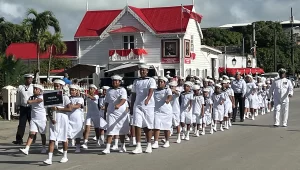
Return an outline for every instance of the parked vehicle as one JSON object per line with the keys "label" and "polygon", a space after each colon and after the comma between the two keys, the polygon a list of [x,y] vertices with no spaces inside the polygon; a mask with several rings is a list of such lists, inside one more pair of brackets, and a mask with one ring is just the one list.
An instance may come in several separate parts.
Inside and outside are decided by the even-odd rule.
{"label": "parked vehicle", "polygon": [[270,78],[275,78],[273,79],[279,78],[279,76],[278,72],[267,72],[269,73],[265,73],[261,75],[261,77]]}

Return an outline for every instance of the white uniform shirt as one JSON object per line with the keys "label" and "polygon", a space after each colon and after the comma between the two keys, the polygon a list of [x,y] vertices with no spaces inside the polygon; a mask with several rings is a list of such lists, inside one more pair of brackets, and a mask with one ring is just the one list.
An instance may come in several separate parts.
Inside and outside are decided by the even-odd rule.
{"label": "white uniform shirt", "polygon": [[213,103],[213,102],[210,98],[206,98],[205,100],[204,98],[204,114],[208,115],[211,114],[211,106]]}
{"label": "white uniform shirt", "polygon": [[286,78],[282,78],[284,79],[278,79],[274,80],[274,81],[271,86],[269,92],[269,97],[268,95],[269,100],[271,96],[274,92],[273,98],[274,100],[274,103],[284,103],[289,102],[289,99],[288,94],[293,95],[293,86],[291,82],[291,81]]}
{"label": "white uniform shirt", "polygon": [[17,101],[16,99],[17,106],[21,106],[28,107],[29,105],[27,103],[28,99],[32,96],[33,96],[33,85],[31,84],[28,86],[24,85],[20,85],[17,90]]}
{"label": "white uniform shirt", "polygon": [[172,94],[172,92],[170,88],[166,88],[164,89],[156,89],[154,92],[155,108],[155,110],[157,110],[161,109],[164,104],[166,104],[165,102],[170,94],[171,96]]}
{"label": "white uniform shirt", "polygon": [[104,106],[105,104],[105,96],[100,96],[98,100],[98,105],[100,108]]}
{"label": "white uniform shirt", "polygon": [[200,115],[202,112],[202,105],[204,105],[204,100],[203,96],[199,95],[200,96],[194,96],[193,103],[193,114],[198,115]]}
{"label": "white uniform shirt", "polygon": [[[66,108],[64,107],[71,103],[69,96],[65,95],[63,95],[63,106],[57,106],[57,108]],[[55,111],[57,112],[55,113],[59,113],[66,114],[66,112]]]}
{"label": "white uniform shirt", "polygon": [[251,83],[247,83],[246,93],[245,97],[248,97],[256,92],[257,87],[255,83],[253,82],[249,82]]}
{"label": "white uniform shirt", "polygon": [[172,109],[173,113],[179,114],[180,112],[180,106],[179,101],[180,93],[180,88],[178,87],[176,87],[176,90],[179,94],[172,94],[172,102],[171,100]]}
{"label": "white uniform shirt", "polygon": [[[76,105],[77,104],[81,104],[83,107],[84,101],[84,99],[83,98],[78,96],[79,97],[75,96],[76,97],[70,96],[72,97],[69,97],[71,104]],[[81,112],[82,111],[81,108],[82,107],[79,108],[74,110],[71,112],[80,111]]]}
{"label": "white uniform shirt", "polygon": [[190,92],[188,93],[183,92],[180,97],[181,102],[180,107],[181,112],[185,112],[183,111],[187,112],[189,107],[190,107],[190,101],[193,100],[193,93]]}
{"label": "white uniform shirt", "polygon": [[[31,119],[34,120],[46,120],[46,111],[44,107],[44,102],[42,101],[43,102],[38,103],[34,103],[30,104],[31,106]],[[34,96],[30,97],[30,100],[42,99],[43,100],[43,95],[38,95],[40,96]]]}
{"label": "white uniform shirt", "polygon": [[228,93],[229,89],[227,89],[222,92],[224,96],[225,100],[224,103],[227,103],[231,101],[229,97],[229,91]]}
{"label": "white uniform shirt", "polygon": [[216,107],[220,106],[221,101],[224,101],[225,103],[226,97],[225,99],[224,93],[216,94],[215,92],[212,96],[213,106],[213,108],[218,108]]}
{"label": "white uniform shirt", "polygon": [[[108,103],[107,112],[108,113],[114,113],[115,109],[115,105],[119,104],[123,98],[124,99],[127,100],[127,92],[124,87],[120,87],[115,89],[114,88],[110,88],[107,92],[105,99],[105,103]],[[125,110],[127,106],[129,105],[125,103],[117,110],[121,111]]]}
{"label": "white uniform shirt", "polygon": [[95,99],[93,100],[89,98],[87,98],[87,114],[98,114],[99,112],[99,108],[98,106],[99,96],[97,95],[94,96]]}
{"label": "white uniform shirt", "polygon": [[[139,78],[141,79],[136,79],[133,84],[132,92],[135,93],[136,93],[136,99],[134,105],[137,106],[145,106],[145,104],[144,103],[148,96],[149,89],[155,89],[157,88],[156,81],[152,78],[146,77],[145,79]],[[152,96],[148,103],[147,107],[155,107],[155,103],[153,95]]]}

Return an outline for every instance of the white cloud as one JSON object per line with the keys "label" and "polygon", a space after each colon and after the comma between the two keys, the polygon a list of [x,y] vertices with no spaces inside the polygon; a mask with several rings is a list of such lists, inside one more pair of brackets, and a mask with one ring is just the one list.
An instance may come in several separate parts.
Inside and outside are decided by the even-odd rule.
{"label": "white cloud", "polygon": [[[247,22],[251,22],[257,20],[288,20],[290,13],[290,7],[294,7],[294,13],[295,19],[300,19],[300,0],[195,0],[196,11],[204,16],[201,26],[204,27],[217,26],[230,23]],[[86,0],[0,0],[0,15],[13,22],[18,22],[25,17],[25,13],[28,8],[33,8],[40,12],[45,10],[49,10],[53,11],[55,15],[60,22],[65,41],[66,40],[72,40],[78,26],[83,18],[86,8]],[[114,9],[123,9],[127,0],[89,0],[89,10]],[[193,0],[151,0],[151,6],[170,6],[184,4],[191,4]],[[148,0],[128,0],[129,5],[140,7],[148,7]]]}

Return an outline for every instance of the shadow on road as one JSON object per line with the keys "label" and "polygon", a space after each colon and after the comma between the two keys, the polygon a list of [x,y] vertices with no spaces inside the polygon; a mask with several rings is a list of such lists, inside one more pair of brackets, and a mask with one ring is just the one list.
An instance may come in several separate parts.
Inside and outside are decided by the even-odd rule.
{"label": "shadow on road", "polygon": [[235,126],[250,126],[254,127],[252,126],[257,127],[261,127],[274,128],[278,128],[273,126],[274,125],[264,125],[250,124],[232,124]]}

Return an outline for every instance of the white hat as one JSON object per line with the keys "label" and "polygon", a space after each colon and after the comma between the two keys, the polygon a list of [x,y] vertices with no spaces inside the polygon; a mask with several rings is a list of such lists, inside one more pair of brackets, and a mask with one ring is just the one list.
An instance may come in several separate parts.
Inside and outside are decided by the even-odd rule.
{"label": "white hat", "polygon": [[102,94],[103,92],[102,88],[101,90],[100,88],[98,91],[99,94]]}
{"label": "white hat", "polygon": [[169,84],[169,86],[171,86],[175,87],[179,84],[175,81],[171,81]]}
{"label": "white hat", "polygon": [[211,79],[209,79],[209,82],[213,83],[215,82]]}
{"label": "white hat", "polygon": [[33,78],[35,77],[31,74],[26,74],[22,77],[27,78]]}
{"label": "white hat", "polygon": [[220,78],[219,77],[219,81],[222,81],[224,79]]}
{"label": "white hat", "polygon": [[231,80],[235,80],[235,78],[233,77],[228,78]]}
{"label": "white hat", "polygon": [[193,86],[193,83],[191,81],[187,81],[183,84],[190,86]]}
{"label": "white hat", "polygon": [[97,89],[97,87],[93,84],[91,84],[90,83],[89,88],[92,88]]}
{"label": "white hat", "polygon": [[267,84],[271,84],[270,83],[269,79],[268,81],[266,81]]}
{"label": "white hat", "polygon": [[156,80],[158,80],[158,76],[154,76],[152,77]]}
{"label": "white hat", "polygon": [[150,66],[143,64],[142,64],[138,66],[140,70],[141,69],[149,69],[150,67]]}
{"label": "white hat", "polygon": [[194,90],[199,90],[200,88],[200,86],[199,85],[195,85],[191,88]]}
{"label": "white hat", "polygon": [[112,78],[110,79],[115,80],[122,80],[122,77],[118,75],[114,75],[110,77]]}
{"label": "white hat", "polygon": [[221,84],[222,83],[223,84],[227,84],[227,80],[222,80]]}
{"label": "white hat", "polygon": [[246,77],[252,78],[254,77],[250,74],[246,75]]}
{"label": "white hat", "polygon": [[263,84],[264,87],[268,86],[266,85],[268,84]]}
{"label": "white hat", "polygon": [[209,82],[209,79],[205,78],[202,80],[205,82]]}
{"label": "white hat", "polygon": [[134,85],[131,85],[127,86],[128,91],[129,90],[132,90],[133,86]]}
{"label": "white hat", "polygon": [[77,85],[76,85],[73,84],[68,87],[71,89],[81,90],[79,89],[81,88]]}
{"label": "white hat", "polygon": [[33,87],[36,88],[40,89],[42,92],[44,90],[42,85],[36,84],[34,84]]}
{"label": "white hat", "polygon": [[209,88],[205,88],[204,87],[203,92],[209,92],[211,90]]}
{"label": "white hat", "polygon": [[282,68],[281,68],[277,71],[280,73],[286,73],[287,72],[286,69]]}
{"label": "white hat", "polygon": [[221,84],[216,84],[215,87],[217,87],[222,88]]}
{"label": "white hat", "polygon": [[223,75],[222,78],[224,79],[228,79],[230,78],[226,75]]}
{"label": "white hat", "polygon": [[56,79],[53,83],[63,85],[64,87],[65,83],[64,81],[60,79]]}
{"label": "white hat", "polygon": [[165,72],[168,74],[170,74],[170,71]]}
{"label": "white hat", "polygon": [[229,80],[225,80],[228,82],[226,83],[231,83],[231,81]]}
{"label": "white hat", "polygon": [[195,83],[197,84],[201,84],[201,81],[200,80],[196,80]]}
{"label": "white hat", "polygon": [[107,90],[111,88],[108,86],[103,86],[102,88],[103,90]]}
{"label": "white hat", "polygon": [[159,80],[164,80],[162,81],[168,82],[168,79],[167,78],[163,76],[159,76],[158,79]]}

